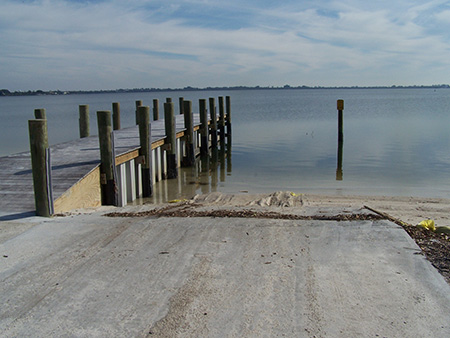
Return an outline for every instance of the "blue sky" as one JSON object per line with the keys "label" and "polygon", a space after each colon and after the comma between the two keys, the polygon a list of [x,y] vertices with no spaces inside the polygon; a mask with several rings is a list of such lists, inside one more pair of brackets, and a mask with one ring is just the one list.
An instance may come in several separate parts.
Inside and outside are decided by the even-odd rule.
{"label": "blue sky", "polygon": [[450,83],[450,1],[384,0],[369,1],[355,0],[279,0],[192,0],[182,1],[160,0],[151,1],[139,0],[120,1],[54,0],[18,1],[0,0],[0,87],[12,90],[79,90],[154,87],[198,87],[247,85],[251,86],[284,85],[333,86],[402,85]]}

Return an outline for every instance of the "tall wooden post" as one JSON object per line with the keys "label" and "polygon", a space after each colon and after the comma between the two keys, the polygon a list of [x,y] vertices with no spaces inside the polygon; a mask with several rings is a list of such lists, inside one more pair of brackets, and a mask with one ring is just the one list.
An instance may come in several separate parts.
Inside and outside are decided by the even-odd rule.
{"label": "tall wooden post", "polygon": [[179,97],[179,109],[180,115],[184,114],[184,106],[183,101],[184,103],[184,99],[183,97]]}
{"label": "tall wooden post", "polygon": [[231,101],[230,96],[226,96],[226,123],[227,133],[227,137],[231,138],[232,131],[231,126]]}
{"label": "tall wooden post", "polygon": [[218,127],[220,136],[220,140],[224,139],[225,135],[225,116],[224,103],[224,99],[223,97],[219,97],[219,120]]}
{"label": "tall wooden post", "polygon": [[139,123],[139,128],[140,148],[139,153],[144,159],[143,163],[141,167],[142,179],[142,187],[143,197],[148,197],[152,196],[153,192],[152,178],[151,171],[151,136],[150,113],[150,109],[147,105],[138,107]]}
{"label": "tall wooden post", "polygon": [[38,216],[50,217],[52,213],[51,210],[51,205],[52,201],[50,201],[51,193],[51,188],[49,180],[49,172],[51,169],[47,164],[48,135],[47,130],[47,120],[45,119],[28,120],[29,130],[31,159],[34,191],[36,212]]}
{"label": "tall wooden post", "polygon": [[166,98],[166,103],[171,103],[172,102],[172,98]]}
{"label": "tall wooden post", "polygon": [[34,111],[35,119],[44,119],[45,121],[46,117],[46,110],[43,108],[39,108],[41,109],[35,109]]}
{"label": "tall wooden post", "polygon": [[143,102],[142,104],[142,100],[136,100],[135,103],[135,108],[136,106],[135,113],[136,125],[140,124],[139,123],[138,118],[138,107],[141,106],[142,106]]}
{"label": "tall wooden post", "polygon": [[165,140],[167,159],[167,179],[176,178],[178,175],[176,155],[176,128],[174,112],[174,104],[171,102],[166,102],[164,105],[165,122],[166,140]]}
{"label": "tall wooden post", "polygon": [[97,111],[97,118],[100,150],[101,166],[101,177],[102,199],[102,205],[118,205],[118,190],[116,186],[114,170],[115,172],[115,161],[112,146],[112,136],[111,113],[110,111]]}
{"label": "tall wooden post", "polygon": [[208,126],[208,119],[206,105],[206,100],[204,99],[200,99],[199,102],[199,107],[200,121],[201,125],[200,127],[201,143],[201,147],[200,151],[201,157],[205,157],[208,156],[209,152],[209,147]]}
{"label": "tall wooden post", "polygon": [[342,180],[343,178],[343,171],[342,167],[343,161],[343,143],[344,139],[343,126],[343,116],[344,104],[344,100],[337,100],[338,120],[338,148],[337,161],[336,180]]}
{"label": "tall wooden post", "polygon": [[112,102],[113,116],[113,130],[119,130],[121,129],[120,120],[120,103],[118,102],[114,102],[113,104]]}
{"label": "tall wooden post", "polygon": [[338,100],[337,99],[338,118],[338,140],[339,142],[343,142],[343,136],[344,138],[343,129],[343,116],[344,104],[344,100],[340,100],[342,99]]}
{"label": "tall wooden post", "polygon": [[157,99],[153,99],[153,120],[155,121],[159,120],[159,100]]}
{"label": "tall wooden post", "polygon": [[184,107],[183,112],[184,110],[185,134],[186,152],[186,156],[183,161],[185,166],[193,166],[195,163],[194,135],[193,121],[192,101],[184,101],[183,103]]}
{"label": "tall wooden post", "polygon": [[89,105],[79,105],[79,124],[80,138],[84,138],[89,136],[90,134],[90,128],[89,109]]}
{"label": "tall wooden post", "polygon": [[216,112],[215,99],[213,98],[209,98],[210,116],[211,121],[210,126],[210,131],[211,137],[212,149],[217,148],[217,117]]}

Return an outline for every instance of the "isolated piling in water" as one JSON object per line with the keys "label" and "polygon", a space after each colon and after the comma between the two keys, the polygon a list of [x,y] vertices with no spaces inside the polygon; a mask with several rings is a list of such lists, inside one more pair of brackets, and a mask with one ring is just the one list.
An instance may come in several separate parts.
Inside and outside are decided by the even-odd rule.
{"label": "isolated piling in water", "polygon": [[337,100],[338,119],[338,140],[339,142],[343,142],[344,135],[343,132],[343,116],[344,104],[344,100]]}
{"label": "isolated piling in water", "polygon": [[44,119],[45,121],[46,117],[46,109],[42,108],[38,109],[35,109],[34,111],[35,119]]}
{"label": "isolated piling in water", "polygon": [[223,97],[219,97],[219,120],[218,127],[221,140],[224,138],[225,134],[225,114],[224,103],[224,99]]}
{"label": "isolated piling in water", "polygon": [[89,136],[90,134],[90,128],[89,109],[89,105],[79,105],[79,124],[80,138],[84,138]]}
{"label": "isolated piling in water", "polygon": [[148,197],[152,196],[153,190],[151,170],[151,136],[150,113],[150,109],[147,105],[138,107],[139,123],[139,129],[140,147],[139,154],[143,157],[144,161],[141,167],[142,179],[142,187],[143,197]]}
{"label": "isolated piling in water", "polygon": [[153,99],[153,120],[155,121],[159,120],[159,100],[157,99]]}
{"label": "isolated piling in water", "polygon": [[184,101],[183,103],[184,107],[183,112],[184,110],[185,133],[186,155],[183,162],[184,166],[193,166],[195,163],[194,137],[193,118],[192,105],[192,101]]}
{"label": "isolated piling in water", "polygon": [[176,155],[176,129],[174,111],[174,104],[171,102],[166,102],[164,105],[165,125],[166,137],[165,143],[166,147],[167,161],[167,179],[176,178],[178,175]]}
{"label": "isolated piling in water", "polygon": [[227,136],[230,137],[231,137],[232,132],[231,125],[231,100],[230,96],[226,96],[226,120]]}
{"label": "isolated piling in water", "polygon": [[121,129],[120,120],[120,103],[118,102],[114,102],[113,104],[112,102],[113,116],[113,130],[119,130]]}
{"label": "isolated piling in water", "polygon": [[343,142],[344,138],[343,129],[343,116],[344,104],[344,100],[337,100],[338,120],[338,146],[337,161],[336,180],[342,180],[343,178],[343,168],[342,170],[343,162]]}
{"label": "isolated piling in water", "polygon": [[199,102],[199,107],[200,121],[201,125],[200,126],[201,146],[200,151],[201,157],[203,157],[208,156],[209,152],[208,121],[207,111],[206,106],[206,100],[204,99],[200,99]]}
{"label": "isolated piling in water", "polygon": [[184,113],[184,106],[183,101],[184,103],[184,99],[183,97],[179,97],[179,109],[180,115],[183,115]]}
{"label": "isolated piling in water", "polygon": [[142,106],[143,105],[142,100],[136,100],[135,103],[135,108],[136,106],[135,113],[136,125],[140,124],[139,123],[138,118],[138,107]]}
{"label": "isolated piling in water", "polygon": [[98,131],[100,148],[101,168],[102,205],[118,205],[118,193],[116,185],[114,172],[115,170],[115,161],[112,146],[112,136],[111,111],[98,111],[97,114]]}
{"label": "isolated piling in water", "polygon": [[48,179],[48,171],[52,169],[48,168],[46,152],[47,153],[48,146],[47,119],[28,120],[29,130],[31,159],[33,180],[34,194],[35,199],[36,215],[40,216],[49,217],[51,216],[50,203],[50,187]]}
{"label": "isolated piling in water", "polygon": [[215,99],[213,98],[209,98],[210,120],[211,118],[210,129],[212,148],[217,148],[217,117],[216,112]]}

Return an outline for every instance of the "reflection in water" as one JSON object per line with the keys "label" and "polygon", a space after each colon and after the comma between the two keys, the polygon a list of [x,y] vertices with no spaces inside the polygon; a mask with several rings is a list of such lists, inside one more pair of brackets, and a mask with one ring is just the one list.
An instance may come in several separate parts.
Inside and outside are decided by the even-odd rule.
{"label": "reflection in water", "polygon": [[343,139],[338,141],[337,161],[336,180],[341,181],[343,180],[343,167],[342,169],[343,163]]}
{"label": "reflection in water", "polygon": [[165,203],[172,200],[190,199],[197,194],[205,194],[218,191],[219,185],[225,182],[227,173],[231,173],[232,168],[231,157],[231,138],[226,138],[226,140],[221,141],[219,149],[211,149],[210,154],[201,158],[197,158],[195,164],[191,167],[185,167],[179,168],[179,175],[176,179],[163,180],[154,184],[154,193],[152,197],[143,199],[138,199],[132,204],[157,203]]}

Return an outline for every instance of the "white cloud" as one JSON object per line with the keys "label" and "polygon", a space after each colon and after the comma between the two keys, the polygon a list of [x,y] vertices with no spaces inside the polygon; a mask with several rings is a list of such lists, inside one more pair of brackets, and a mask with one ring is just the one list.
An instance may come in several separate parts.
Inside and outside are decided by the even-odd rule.
{"label": "white cloud", "polygon": [[[420,6],[413,6],[406,2],[396,2],[392,8],[387,1],[373,3],[351,0],[341,2],[319,1],[309,4],[305,2],[287,2],[268,9],[259,8],[256,2],[174,1],[81,2],[46,0],[23,3],[8,1],[0,3],[0,59],[0,87],[14,89],[79,89],[141,87],[163,87],[239,85],[282,85],[288,83],[294,85],[376,85],[446,83],[450,75],[450,61],[448,57],[448,33],[433,33],[436,27],[426,26],[425,14],[441,22],[450,22],[450,11],[436,11],[443,1],[432,1]],[[205,20],[205,11],[215,19]],[[203,19],[197,23],[196,14]]]}

